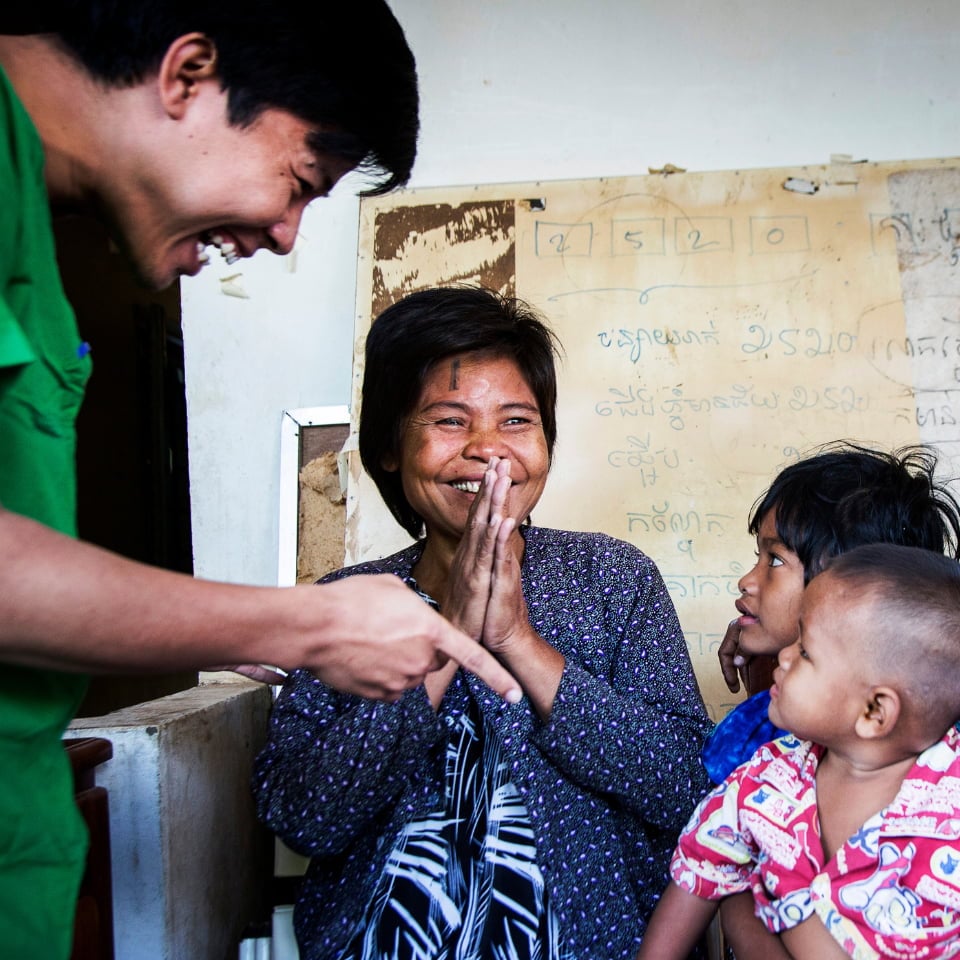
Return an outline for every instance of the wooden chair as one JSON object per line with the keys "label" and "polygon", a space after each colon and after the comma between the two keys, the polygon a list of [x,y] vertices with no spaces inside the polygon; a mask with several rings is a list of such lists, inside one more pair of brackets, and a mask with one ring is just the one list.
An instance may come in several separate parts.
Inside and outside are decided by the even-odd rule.
{"label": "wooden chair", "polygon": [[95,767],[113,756],[111,741],[101,738],[77,738],[63,740],[73,771],[76,803],[87,825],[90,841],[86,866],[77,901],[74,939],[71,960],[114,960],[113,912],[108,802],[107,789],[95,785]]}

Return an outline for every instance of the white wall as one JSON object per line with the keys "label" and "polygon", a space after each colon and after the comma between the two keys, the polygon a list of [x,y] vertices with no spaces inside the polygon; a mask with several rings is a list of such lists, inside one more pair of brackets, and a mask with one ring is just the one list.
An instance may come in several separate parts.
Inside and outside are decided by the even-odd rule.
{"label": "white wall", "polygon": [[[954,0],[813,0],[792,4],[771,0],[390,0],[416,55],[421,79],[422,137],[412,187],[640,174],[669,162],[695,171],[827,162],[833,152],[876,161],[958,155],[960,151],[960,90],[955,77],[960,8]],[[225,296],[215,270],[183,283],[194,540],[197,574],[242,582],[275,582],[279,427],[282,409],[349,402],[358,203],[342,184],[328,200],[318,201],[303,223],[301,248],[285,261],[265,254],[240,266],[249,301]],[[238,271],[222,266],[219,278]]]}

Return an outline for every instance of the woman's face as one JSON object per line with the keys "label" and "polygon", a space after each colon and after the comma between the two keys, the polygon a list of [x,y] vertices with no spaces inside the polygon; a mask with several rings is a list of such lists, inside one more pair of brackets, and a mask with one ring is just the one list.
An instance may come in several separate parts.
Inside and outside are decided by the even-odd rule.
{"label": "woman's face", "polygon": [[549,454],[536,398],[513,359],[464,354],[440,360],[428,374],[416,404],[403,429],[399,464],[385,463],[386,469],[399,469],[407,500],[424,519],[428,537],[445,536],[458,541],[466,526],[467,518],[491,456],[510,460],[512,483],[507,502],[507,514],[520,523],[530,514],[542,494],[549,467]]}

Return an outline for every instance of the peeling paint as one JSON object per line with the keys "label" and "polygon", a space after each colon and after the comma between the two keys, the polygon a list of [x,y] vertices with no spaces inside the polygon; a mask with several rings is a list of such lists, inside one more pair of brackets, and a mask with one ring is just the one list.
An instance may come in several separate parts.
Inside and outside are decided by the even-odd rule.
{"label": "peeling paint", "polygon": [[510,295],[515,291],[515,209],[514,200],[479,203],[470,202],[454,206],[446,204],[425,204],[403,207],[378,214],[376,218],[371,316],[375,316],[388,306],[405,295],[438,283],[474,282]]}

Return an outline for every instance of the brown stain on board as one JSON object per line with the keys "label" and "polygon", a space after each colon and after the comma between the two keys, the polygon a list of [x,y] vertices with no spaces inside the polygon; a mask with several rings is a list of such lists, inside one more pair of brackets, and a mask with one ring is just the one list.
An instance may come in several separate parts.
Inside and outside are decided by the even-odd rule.
{"label": "brown stain on board", "polygon": [[428,287],[465,282],[475,283],[514,297],[516,288],[515,209],[513,200],[461,203],[460,205],[428,204],[400,207],[376,214],[371,313],[372,318],[406,295]]}

